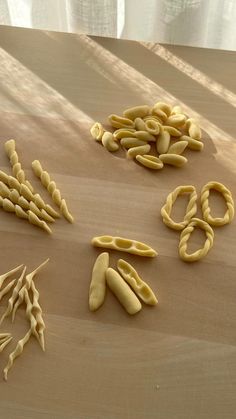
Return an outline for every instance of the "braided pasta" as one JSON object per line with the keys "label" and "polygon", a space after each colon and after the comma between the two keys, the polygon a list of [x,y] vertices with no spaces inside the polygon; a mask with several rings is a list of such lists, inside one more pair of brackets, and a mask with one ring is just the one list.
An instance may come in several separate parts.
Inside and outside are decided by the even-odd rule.
{"label": "braided pasta", "polygon": [[71,223],[74,221],[72,215],[69,213],[66,202],[61,196],[59,189],[57,189],[55,181],[51,181],[50,176],[48,172],[44,171],[39,161],[35,159],[32,163],[32,167],[35,174],[38,178],[40,178],[41,182],[46,189],[47,189],[51,196],[53,200],[60,209],[61,212],[66,219]]}
{"label": "braided pasta", "polygon": [[20,183],[24,184],[29,188],[32,193],[33,191],[33,187],[29,181],[25,179],[25,174],[19,162],[18,153],[17,155],[15,144],[15,140],[11,139],[6,142],[4,147],[7,155],[10,161],[14,175]]}
{"label": "braided pasta", "polygon": [[[203,217],[205,221],[209,224],[213,226],[221,226],[227,224],[231,222],[234,216],[234,203],[231,192],[221,183],[212,181],[208,183],[202,188],[201,195],[201,202]],[[227,209],[223,217],[212,218],[211,214],[211,210],[209,204],[209,195],[212,188],[222,194],[226,202]]]}
{"label": "braided pasta", "polygon": [[[197,211],[197,193],[195,187],[191,185],[187,185],[183,186],[182,185],[177,187],[174,191],[169,194],[166,199],[166,203],[164,205],[161,209],[161,213],[163,220],[164,224],[173,229],[178,230],[183,230],[190,221]],[[185,215],[183,221],[179,222],[175,222],[171,217],[171,212],[174,204],[179,195],[185,194],[186,193],[190,193],[190,196]]]}
{"label": "braided pasta", "polygon": [[31,329],[29,329],[29,330],[24,337],[20,340],[18,342],[14,351],[9,355],[8,362],[3,372],[4,374],[4,379],[7,381],[9,371],[12,367],[15,359],[22,354],[25,344],[28,342],[31,336]]}
{"label": "braided pasta", "polygon": [[[198,260],[202,258],[207,255],[213,244],[214,237],[214,233],[210,225],[206,222],[200,219],[196,218],[192,218],[192,219],[185,229],[181,232],[179,246],[179,255],[181,259],[187,262],[193,262]],[[205,231],[207,237],[204,246],[198,250],[191,254],[187,254],[187,243],[195,227],[198,227]]]}

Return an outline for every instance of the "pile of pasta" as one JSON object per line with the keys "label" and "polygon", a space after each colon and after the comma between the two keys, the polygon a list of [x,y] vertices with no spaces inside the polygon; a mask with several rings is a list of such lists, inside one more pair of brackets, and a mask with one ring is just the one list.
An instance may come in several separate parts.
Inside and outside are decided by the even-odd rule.
{"label": "pile of pasta", "polygon": [[[44,337],[45,325],[42,314],[42,310],[39,301],[39,293],[35,285],[34,280],[35,275],[45,266],[49,259],[47,259],[33,271],[27,274],[26,273],[26,266],[21,265],[0,276],[0,302],[4,296],[11,293],[6,309],[0,320],[0,326],[6,317],[12,315],[12,322],[14,321],[16,313],[21,304],[25,304],[25,314],[31,326],[23,338],[19,340],[14,350],[10,353],[7,364],[3,371],[4,379],[7,380],[9,371],[12,367],[15,359],[22,354],[25,345],[29,340],[31,336],[34,336],[37,340],[43,351],[45,351],[45,341]],[[12,338],[11,333],[0,333],[0,353],[11,342]],[[5,281],[13,275],[23,269],[19,277],[20,278],[14,278],[3,287]]]}
{"label": "pile of pasta", "polygon": [[[106,292],[106,283],[110,289],[127,312],[128,314],[133,315],[140,311],[142,307],[140,300],[146,304],[153,306],[158,303],[157,299],[154,293],[147,283],[143,281],[133,266],[123,259],[119,259],[117,263],[118,272],[109,266],[109,252],[102,252],[97,258],[94,264],[92,272],[92,277],[89,290],[89,307],[91,311],[95,311],[104,303]],[[101,236],[92,238],[92,246],[107,248],[116,250],[141,256],[153,257],[157,256],[157,252],[146,244],[138,241],[119,237],[107,236]]]}
{"label": "pile of pasta", "polygon": [[[212,226],[217,227],[225,225],[231,222],[234,217],[234,203],[232,195],[228,188],[220,182],[212,181],[204,185],[200,195],[201,207],[203,219],[196,218],[195,216],[197,212],[197,192],[195,187],[191,185],[180,185],[172,192],[167,196],[165,204],[161,209],[161,213],[164,224],[170,228],[181,231],[179,245],[179,255],[181,259],[187,262],[192,262],[197,261],[206,256],[213,245],[214,237],[214,233]],[[225,200],[227,209],[223,217],[218,217],[214,218],[211,214],[211,209],[209,205],[209,196],[212,189],[221,193]],[[190,255],[187,251],[187,243],[195,227],[198,227],[204,231],[206,235],[206,240],[204,246]],[[189,200],[184,218],[181,222],[175,222],[171,217],[172,209],[177,197],[184,194],[189,194]]]}
{"label": "pile of pasta", "polygon": [[[4,147],[12,168],[13,176],[9,175],[3,171],[0,171],[0,206],[5,211],[13,213],[18,217],[26,220],[30,223],[39,227],[48,233],[52,233],[52,231],[48,224],[55,222],[55,219],[60,217],[60,214],[52,208],[49,204],[45,203],[40,194],[35,192],[33,186],[26,178],[24,170],[22,168],[16,149],[15,141],[12,139],[6,142]],[[52,181],[49,174],[42,167],[41,163],[37,160],[32,162],[32,168],[36,176],[40,179],[42,184],[48,191],[53,201],[58,207],[63,216],[71,223],[73,222],[73,218],[69,211],[65,199],[61,198],[61,194],[54,181]]]}
{"label": "pile of pasta", "polygon": [[[90,131],[93,138],[101,143],[108,151],[113,152],[117,151],[121,147],[126,150],[127,158],[135,160],[143,166],[149,169],[156,170],[162,169],[166,164],[178,167],[181,167],[187,163],[187,158],[182,155],[186,148],[196,151],[201,151],[204,145],[201,139],[202,136],[200,127],[196,121],[185,114],[180,106],[171,107],[168,103],[158,102],[152,107],[145,105],[137,106],[124,110],[123,117],[113,114],[108,117],[109,122],[114,131],[112,132],[106,130],[100,122],[97,122],[92,126]],[[150,147],[153,143],[155,147],[155,154],[152,154],[153,148]]]}

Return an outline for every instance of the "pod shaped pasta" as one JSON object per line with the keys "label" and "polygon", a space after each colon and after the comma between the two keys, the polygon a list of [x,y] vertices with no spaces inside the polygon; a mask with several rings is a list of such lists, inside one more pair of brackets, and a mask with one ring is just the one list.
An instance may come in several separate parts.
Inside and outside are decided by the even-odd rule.
{"label": "pod shaped pasta", "polygon": [[159,109],[163,111],[166,115],[168,118],[170,115],[172,110],[171,106],[164,102],[157,102],[154,106],[153,108],[155,109]]}
{"label": "pod shaped pasta", "polygon": [[97,122],[91,127],[90,132],[94,140],[95,139],[97,141],[101,141],[103,135],[105,131],[105,130],[102,125],[101,123]]}
{"label": "pod shaped pasta", "polygon": [[142,146],[147,144],[147,142],[140,140],[136,138],[122,138],[120,141],[121,146],[128,149],[129,148],[135,147]]}
{"label": "pod shaped pasta", "polygon": [[147,120],[145,123],[146,129],[150,134],[154,135],[158,135],[160,131],[160,125],[157,121],[153,120]]}
{"label": "pod shaped pasta", "polygon": [[156,147],[158,154],[163,154],[167,152],[169,147],[170,141],[170,135],[168,131],[163,130],[163,128],[162,127],[159,135],[156,141]]}
{"label": "pod shaped pasta", "polygon": [[136,147],[129,148],[129,150],[127,152],[127,158],[132,159],[136,157],[137,155],[141,155],[149,153],[151,146],[148,144],[145,145]]}
{"label": "pod shaped pasta", "polygon": [[113,114],[111,114],[108,118],[109,121],[112,127],[117,128],[134,128],[134,122],[130,119],[126,118]]}
{"label": "pod shaped pasta", "polygon": [[162,154],[160,155],[159,156],[160,160],[165,164],[172,165],[172,166],[181,167],[185,164],[187,163],[187,158],[186,158],[183,156],[175,154]]}
{"label": "pod shaped pasta", "polygon": [[171,115],[165,122],[165,124],[173,127],[178,128],[184,126],[184,125],[186,121],[186,116],[182,114],[177,114],[175,115]]}
{"label": "pod shaped pasta", "polygon": [[161,119],[162,123],[166,121],[167,119],[167,115],[163,110],[158,107],[159,106],[154,105],[154,107],[152,109],[152,115],[154,115]]}
{"label": "pod shaped pasta", "polygon": [[176,143],[172,144],[169,148],[167,152],[169,154],[175,154],[179,155],[182,154],[185,149],[188,145],[188,142],[186,141],[177,141]]}
{"label": "pod shaped pasta", "polygon": [[95,237],[92,239],[91,244],[96,247],[99,247],[112,249],[138,255],[141,256],[153,257],[157,256],[157,252],[149,246],[148,245],[138,241],[124,238],[120,237],[116,237],[107,235],[102,235],[104,236]]}
{"label": "pod shaped pasta", "polygon": [[182,134],[182,132],[176,128],[171,126],[165,125],[163,125],[164,132],[165,131],[167,131],[171,136],[176,137],[180,137]]}
{"label": "pod shaped pasta", "polygon": [[97,258],[94,264],[92,272],[92,277],[89,290],[89,307],[91,311],[96,311],[103,303],[105,299],[106,289],[106,271],[109,266],[109,254],[106,252],[102,252]]}
{"label": "pod shaped pasta", "polygon": [[196,140],[186,135],[182,135],[179,140],[182,141],[187,141],[188,143],[187,147],[192,150],[197,151],[201,151],[203,149],[204,145],[204,143],[202,141],[198,140]]}
{"label": "pod shaped pasta", "polygon": [[146,129],[146,125],[143,119],[139,117],[137,118],[136,118],[134,122],[135,124],[135,129],[139,131],[145,131]]}
{"label": "pod shaped pasta", "polygon": [[137,106],[130,108],[126,109],[123,113],[124,118],[126,118],[130,120],[134,120],[139,117],[140,118],[142,118],[149,114],[150,114],[150,107],[147,105],[139,105],[141,106]]}
{"label": "pod shaped pasta", "polygon": [[111,133],[107,131],[103,134],[102,139],[102,143],[103,145],[108,151],[113,152],[117,151],[119,149],[119,145],[112,133]]}
{"label": "pod shaped pasta", "polygon": [[144,141],[151,142],[156,142],[156,137],[149,133],[150,132],[144,131],[136,131],[134,134],[136,138],[137,138]]}
{"label": "pod shaped pasta", "polygon": [[113,134],[116,139],[120,139],[125,138],[135,137],[135,129],[127,128],[121,128],[114,131]]}
{"label": "pod shaped pasta", "polygon": [[182,114],[183,114],[183,111],[181,107],[182,106],[176,105],[172,108],[171,113],[171,115]]}
{"label": "pod shaped pasta", "polygon": [[186,125],[185,125],[188,130],[189,136],[194,139],[196,140],[200,140],[201,138],[201,131],[200,127],[196,121],[192,118],[190,118],[186,121]]}
{"label": "pod shaped pasta", "polygon": [[155,156],[151,155],[137,155],[136,158],[136,160],[144,166],[150,169],[157,170],[159,170],[163,168],[163,163],[160,159]]}

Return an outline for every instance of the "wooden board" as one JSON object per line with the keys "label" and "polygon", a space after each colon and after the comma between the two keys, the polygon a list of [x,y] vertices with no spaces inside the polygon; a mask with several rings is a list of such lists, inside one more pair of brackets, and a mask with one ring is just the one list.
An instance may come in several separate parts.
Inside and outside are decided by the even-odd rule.
{"label": "wooden board", "polygon": [[[214,246],[207,257],[199,263],[187,264],[178,259],[178,234],[165,227],[160,219],[160,209],[168,193],[180,184],[194,184],[198,191],[209,180],[222,181],[236,195],[235,185],[236,161],[235,125],[236,65],[235,53],[187,48],[162,46],[162,53],[153,45],[145,46],[132,42],[65,34],[0,27],[0,136],[1,140],[0,165],[2,170],[11,171],[3,146],[5,139],[15,138],[20,159],[28,177],[47,200],[47,195],[30,169],[32,159],[39,159],[58,184],[75,218],[75,224],[71,225],[63,219],[56,222],[51,237],[11,214],[0,212],[1,251],[1,273],[23,262],[31,270],[49,256],[51,260],[36,280],[46,325],[46,353],[42,352],[33,338],[10,372],[8,382],[0,382],[0,416],[4,418],[134,419],[184,419],[235,418],[236,341],[235,336],[236,315],[235,294],[236,288],[235,275],[236,223],[216,229]],[[90,139],[89,128],[94,120],[105,122],[109,113],[121,113],[124,108],[141,103],[151,104],[158,100],[181,103],[187,113],[199,119],[204,131],[205,152],[187,152],[189,163],[182,169],[167,168],[159,173],[152,173],[131,161],[126,160],[123,153],[111,154]],[[159,252],[158,258],[148,259],[121,254],[134,265],[159,296],[158,308],[144,308],[137,316],[129,317],[109,291],[103,307],[96,314],[88,311],[88,290],[92,266],[99,251],[91,248],[91,237],[102,234],[120,235],[146,242]],[[14,325],[6,321],[0,331],[12,331],[16,339],[21,337],[27,329],[24,312],[20,309]],[[6,365],[8,354],[15,344],[16,340],[1,354],[0,369]],[[114,268],[120,253],[111,252],[111,264]],[[219,198],[215,197],[218,213],[225,208]],[[204,237],[196,235],[191,243],[196,247]],[[181,203],[174,213],[181,217]],[[194,69],[191,75],[187,64],[191,64]],[[174,63],[184,63],[182,70]],[[2,313],[6,303],[5,299],[1,304]]]}

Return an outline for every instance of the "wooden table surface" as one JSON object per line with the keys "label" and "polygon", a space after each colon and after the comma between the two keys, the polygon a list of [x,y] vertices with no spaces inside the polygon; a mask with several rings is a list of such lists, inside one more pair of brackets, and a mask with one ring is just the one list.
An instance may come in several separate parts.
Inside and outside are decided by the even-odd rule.
{"label": "wooden table surface", "polygon": [[[221,181],[230,188],[235,198],[236,150],[235,108],[236,104],[236,53],[184,47],[163,46],[51,32],[0,27],[0,134],[1,142],[0,165],[2,170],[11,171],[3,146],[5,140],[15,138],[19,155],[27,176],[46,199],[50,200],[31,170],[32,159],[39,159],[58,184],[75,218],[75,224],[71,225],[63,219],[56,221],[52,237],[11,214],[0,211],[0,232],[1,273],[21,263],[26,264],[29,271],[50,256],[50,262],[36,279],[46,326],[46,353],[42,352],[33,337],[10,372],[8,382],[0,381],[0,418],[115,419],[234,419],[236,406],[236,333],[236,262],[235,253],[236,222],[215,230],[214,246],[206,258],[196,264],[186,264],[179,259],[177,250],[179,234],[165,227],[161,221],[160,210],[167,194],[180,184],[194,184],[198,191],[209,180]],[[104,122],[110,113],[121,113],[123,109],[138,104],[152,104],[159,100],[181,104],[186,112],[199,120],[204,132],[205,149],[202,153],[188,152],[188,164],[182,169],[165,168],[162,172],[153,173],[126,159],[122,153],[112,154],[90,139],[89,129],[94,120]],[[100,251],[92,248],[89,242],[93,236],[104,234],[119,235],[147,242],[159,252],[159,257],[151,259],[121,254],[134,265],[158,295],[159,307],[145,308],[136,316],[129,317],[109,291],[102,309],[92,314],[88,309],[88,290],[93,262]],[[0,367],[4,369],[9,353],[28,328],[22,307],[13,326],[7,320],[1,327],[1,331],[12,331],[15,339],[1,354]],[[224,209],[221,199],[214,197],[215,213],[219,215]],[[191,245],[197,247],[205,237],[196,234]],[[114,251],[111,256],[112,267],[121,255]],[[8,301],[4,298],[0,307],[2,314]],[[181,216],[180,203],[175,214]]]}

